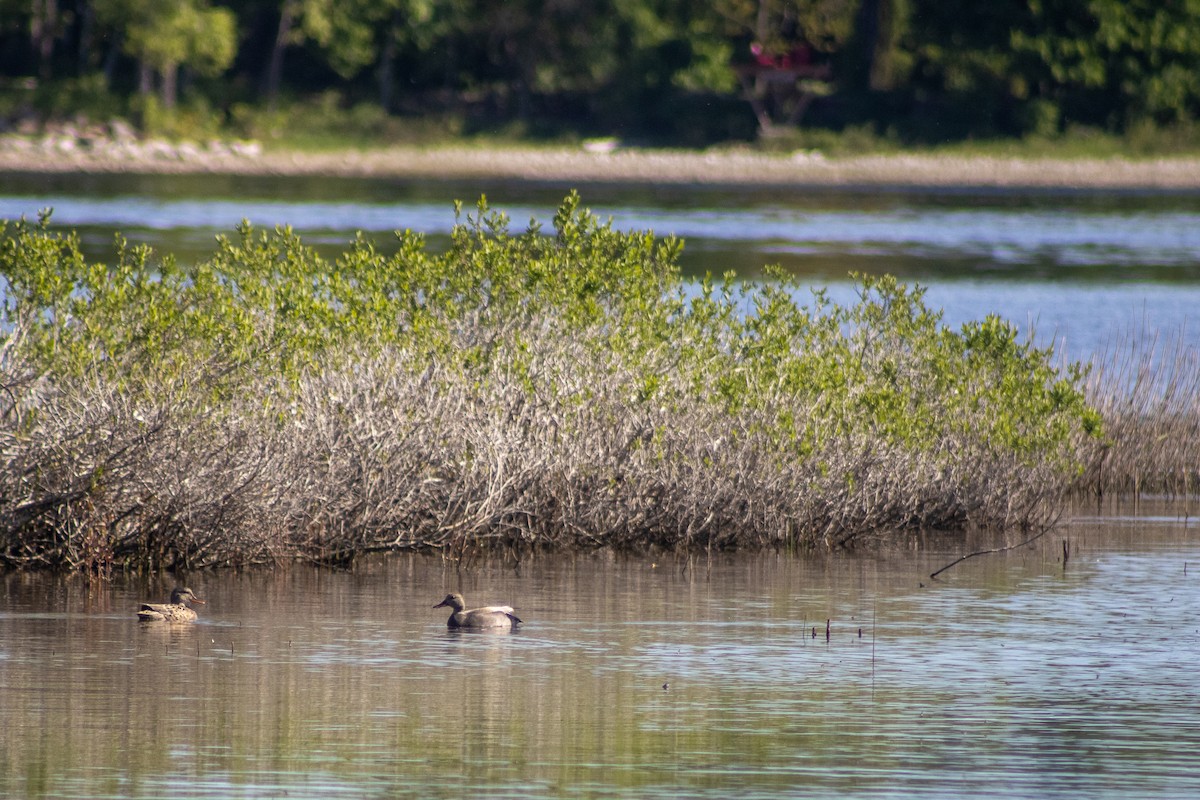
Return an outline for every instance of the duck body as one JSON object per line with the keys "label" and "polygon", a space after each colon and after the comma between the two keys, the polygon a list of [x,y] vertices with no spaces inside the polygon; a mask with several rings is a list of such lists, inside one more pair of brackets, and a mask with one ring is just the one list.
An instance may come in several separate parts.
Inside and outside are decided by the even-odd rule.
{"label": "duck body", "polygon": [[494,628],[511,629],[523,621],[515,615],[513,607],[507,606],[489,606],[466,610],[463,596],[457,593],[447,594],[444,600],[432,608],[449,607],[453,610],[447,624],[450,629],[477,629]]}
{"label": "duck body", "polygon": [[204,604],[204,601],[197,597],[188,587],[177,587],[172,591],[169,603],[162,604],[142,603],[137,613],[139,620],[143,622],[191,622],[197,619],[196,611],[190,607],[190,603]]}

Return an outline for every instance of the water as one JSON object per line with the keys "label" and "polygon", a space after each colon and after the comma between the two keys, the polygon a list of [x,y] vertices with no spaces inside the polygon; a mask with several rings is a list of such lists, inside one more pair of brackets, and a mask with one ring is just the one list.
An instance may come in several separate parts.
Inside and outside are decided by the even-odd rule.
{"label": "water", "polygon": [[[95,584],[43,575],[0,575],[0,795],[36,797],[677,797],[1188,798],[1200,796],[1200,600],[1197,529],[1167,509],[1134,516],[1081,517],[1028,548],[966,561],[932,582],[927,576],[968,547],[932,542],[876,553],[722,555],[706,558],[564,555],[455,567],[434,557],[393,556],[339,572],[295,565],[272,572],[191,574],[186,581],[209,601],[196,625],[176,629],[139,626],[133,616],[138,601],[166,598],[172,578]],[[924,285],[951,325],[995,311],[1082,358],[1143,324],[1176,332],[1200,347],[1200,197],[1188,195],[815,193],[591,187],[583,200],[618,226],[687,236],[684,266],[691,275],[732,269],[752,277],[775,261],[842,301],[853,297],[848,271],[889,272]],[[110,255],[113,230],[186,258],[202,256],[244,216],[262,226],[289,223],[333,253],[359,228],[384,242],[391,229],[412,227],[442,247],[453,218],[449,200],[486,194],[522,228],[530,215],[548,223],[566,187],[307,179],[0,176],[0,219],[54,205],[57,224],[78,229],[93,259]],[[528,624],[514,634],[452,634],[434,604],[454,588],[475,602],[512,602]],[[1061,562],[1063,538],[1073,543],[1066,569]]]}
{"label": "water", "polygon": [[[811,286],[828,288],[839,303],[854,300],[850,271],[894,274],[927,287],[929,304],[945,310],[945,321],[952,326],[996,312],[1073,358],[1085,359],[1146,328],[1181,336],[1187,345],[1200,348],[1200,196],[1190,194],[953,192],[880,192],[709,190],[679,188],[584,186],[584,203],[619,227],[684,237],[687,244],[682,263],[689,276],[732,271],[747,277],[759,277],[764,264],[780,264]],[[454,219],[451,200],[463,199],[469,207],[482,193],[510,216],[517,231],[534,218],[547,227],[568,187],[511,182],[406,182],[358,179],[117,176],[0,177],[0,218],[34,217],[40,208],[53,207],[56,224],[78,230],[91,258],[111,258],[113,231],[188,260],[211,252],[216,234],[231,234],[243,217],[264,228],[287,223],[332,256],[362,229],[386,251],[393,231],[408,228],[428,234],[433,249],[444,247]]]}
{"label": "water", "polygon": [[[166,594],[169,580],[96,586],[42,575],[7,574],[0,585],[0,795],[37,797],[841,797],[1118,798],[1191,798],[1200,794],[1200,585],[1198,528],[1166,512],[1158,516],[1081,518],[1027,548],[966,561],[932,582],[927,575],[962,552],[962,544],[861,554],[743,554],[696,558],[589,555],[474,564],[461,571],[433,556],[393,556],[341,572],[297,566],[272,572],[199,574],[187,580],[208,601],[197,624],[176,629],[141,626],[133,617],[137,601]],[[512,601],[527,624],[515,633],[455,633],[445,629],[446,610],[430,608],[451,588],[476,601]],[[1067,567],[1060,562],[1063,538],[1073,545]]]}

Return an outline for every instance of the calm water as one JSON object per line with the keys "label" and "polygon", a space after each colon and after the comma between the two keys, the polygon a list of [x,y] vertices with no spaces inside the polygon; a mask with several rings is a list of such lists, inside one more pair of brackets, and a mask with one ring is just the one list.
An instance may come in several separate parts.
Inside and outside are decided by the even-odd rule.
{"label": "calm water", "polygon": [[[692,559],[586,556],[479,564],[460,572],[435,557],[392,557],[343,572],[296,567],[272,572],[188,575],[190,586],[209,600],[197,625],[174,629],[140,626],[132,615],[139,600],[166,594],[170,581],[97,586],[45,576],[7,575],[0,584],[0,795],[38,797],[672,797],[1195,798],[1200,790],[1200,528],[1170,511],[1148,516],[1081,518],[1027,549],[967,561],[931,582],[927,574],[962,552],[959,547],[800,557],[770,554]],[[515,634],[448,633],[443,609],[430,609],[447,590],[460,588],[475,601],[512,601],[527,624]],[[1067,567],[1060,562],[1064,537],[1073,547]]]}
{"label": "calm water", "polygon": [[[562,556],[457,569],[433,557],[392,557],[342,572],[304,568],[186,576],[208,603],[198,624],[180,629],[146,629],[133,620],[138,601],[166,597],[172,578],[94,586],[48,576],[0,574],[0,797],[538,797],[1191,798],[1200,796],[1200,535],[1174,511],[1148,508],[1142,515],[1082,517],[1026,549],[965,562],[932,582],[926,576],[964,550],[935,544],[895,552],[794,557],[771,554],[696,559]],[[618,226],[686,236],[685,269],[753,275],[775,261],[841,300],[851,299],[850,270],[890,272],[923,284],[953,324],[994,311],[1083,358],[1142,325],[1177,333],[1200,348],[1200,196],[744,192],[591,187],[584,202]],[[450,200],[486,194],[522,227],[530,216],[547,223],[567,187],[304,179],[166,178],[0,178],[0,219],[54,206],[58,224],[78,229],[93,259],[110,256],[113,230],[184,258],[201,257],[244,216],[262,226],[290,224],[333,253],[360,228],[381,242],[397,227],[422,230],[440,247],[453,221]],[[453,588],[477,602],[512,602],[528,625],[513,634],[451,634],[432,605]],[[1074,546],[1065,570],[1061,561],[1063,538]]]}
{"label": "calm water", "polygon": [[[683,266],[691,274],[735,272],[754,278],[765,264],[781,263],[811,286],[829,287],[835,300],[853,300],[849,272],[890,272],[927,287],[929,300],[953,326],[995,311],[1075,358],[1087,358],[1115,340],[1147,327],[1181,335],[1192,347],[1200,346],[1200,196],[1191,194],[806,192],[596,186],[582,188],[584,203],[622,229],[645,229],[686,238]],[[482,193],[511,216],[515,230],[535,218],[548,227],[555,208],[570,187],[522,183],[404,182],[362,179],[90,176],[22,178],[0,175],[0,218],[32,217],[43,207],[53,207],[57,224],[79,230],[92,258],[111,258],[113,230],[186,259],[209,254],[216,233],[230,234],[243,217],[264,228],[289,223],[311,243],[335,254],[361,229],[386,249],[393,230],[408,228],[429,234],[432,248],[443,247],[453,222],[452,199],[463,199],[469,207]]]}

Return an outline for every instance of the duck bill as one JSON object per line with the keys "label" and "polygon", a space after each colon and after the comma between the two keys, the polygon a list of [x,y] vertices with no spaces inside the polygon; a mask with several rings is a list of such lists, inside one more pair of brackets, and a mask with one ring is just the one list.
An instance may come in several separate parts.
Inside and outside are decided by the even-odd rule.
{"label": "duck bill", "polygon": [[432,608],[437,609],[435,608],[445,607],[448,605],[445,600],[434,606]]}
{"label": "duck bill", "polygon": [[202,604],[202,605],[206,603],[207,602],[197,597],[193,596],[190,602],[198,604]]}

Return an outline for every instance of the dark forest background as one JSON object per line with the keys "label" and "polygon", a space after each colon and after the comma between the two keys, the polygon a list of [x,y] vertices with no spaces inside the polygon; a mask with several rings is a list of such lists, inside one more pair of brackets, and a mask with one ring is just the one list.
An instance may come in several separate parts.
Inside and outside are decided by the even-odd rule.
{"label": "dark forest background", "polygon": [[178,137],[229,134],[278,138],[307,131],[318,137],[380,140],[489,133],[537,140],[611,136],[648,145],[702,146],[720,142],[784,140],[815,131],[907,146],[980,139],[1062,137],[1089,131],[1125,137],[1156,136],[1191,147],[1200,109],[1200,0],[711,0],[176,0],[0,0],[0,127],[30,131],[50,121],[126,119],[146,130]]}

